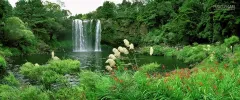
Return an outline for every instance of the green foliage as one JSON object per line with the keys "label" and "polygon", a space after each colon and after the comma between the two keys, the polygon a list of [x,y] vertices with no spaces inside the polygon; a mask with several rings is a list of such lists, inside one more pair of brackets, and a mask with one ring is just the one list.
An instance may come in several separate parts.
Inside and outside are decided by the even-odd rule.
{"label": "green foliage", "polygon": [[20,82],[16,79],[13,73],[9,73],[9,75],[5,77],[4,76],[3,82],[8,85],[18,87],[20,86]]}
{"label": "green foliage", "polygon": [[60,74],[65,74],[74,72],[79,71],[80,67],[80,62],[76,60],[67,59],[65,60],[60,60],[62,61],[54,60],[50,60],[49,63],[50,68],[48,68]]}
{"label": "green foliage", "polygon": [[100,75],[96,73],[89,71],[82,71],[79,75],[81,83],[80,83],[82,86],[88,90],[89,89],[90,90],[94,90],[96,87],[95,83],[100,80]]}
{"label": "green foliage", "polygon": [[150,63],[152,64],[143,65],[141,68],[140,72],[146,73],[150,73],[158,69],[159,69],[160,65],[156,63]]}
{"label": "green foliage", "polygon": [[43,4],[44,3],[40,0],[34,0],[30,1],[26,0],[21,0],[16,3],[15,14],[17,17],[21,18],[24,22],[28,23],[28,25],[33,31],[36,36],[45,42],[47,42],[50,40],[54,40],[54,36],[56,36],[58,38],[60,36],[66,36],[66,34],[71,28],[71,23],[67,18],[69,11],[61,9],[61,6],[55,3],[48,2],[48,1]]}
{"label": "green foliage", "polygon": [[0,54],[0,68],[1,70],[6,68],[7,67],[7,63],[4,58],[4,56],[3,58]]}
{"label": "green foliage", "polygon": [[97,18],[114,18],[115,16],[116,5],[112,2],[106,1],[102,4],[104,5],[100,7],[97,9]]}
{"label": "green foliage", "polygon": [[80,66],[80,62],[78,61],[76,61],[68,59],[66,60],[50,60],[47,65],[41,65],[41,66],[37,64],[33,65],[32,63],[28,62],[24,64],[20,67],[20,73],[21,73],[26,76],[32,80],[37,81],[44,85],[46,89],[47,88],[50,89],[52,84],[57,83],[59,84],[57,85],[65,85],[67,82],[65,77],[63,76],[66,74],[72,74],[78,71]]}
{"label": "green foliage", "polygon": [[226,46],[232,46],[237,43],[239,42],[239,37],[235,36],[232,36],[232,37],[225,39],[224,42]]}
{"label": "green foliage", "polygon": [[[200,68],[186,69],[181,69],[170,72],[163,75],[157,72],[155,73],[142,73],[143,69],[147,69],[144,71],[156,71],[158,64],[151,64],[142,66],[140,70],[136,72],[131,73],[127,72],[117,73],[109,75],[101,74],[88,71],[83,71],[81,75],[83,79],[84,85],[82,84],[84,90],[80,89],[82,94],[86,95],[86,99],[141,99],[139,100],[148,99],[198,99],[202,98],[217,99],[227,98],[232,99],[238,99],[240,96],[238,93],[240,88],[238,80],[239,74],[235,74],[239,72],[239,68],[230,69],[226,68],[221,64],[217,65],[219,67],[204,67],[208,65],[202,63]],[[97,88],[101,86],[103,88]],[[92,75],[93,77],[88,76]]]}
{"label": "green foliage", "polygon": [[68,49],[72,48],[72,41],[67,40],[65,41],[60,41],[62,42],[55,41],[51,43],[52,50],[61,50]]}
{"label": "green foliage", "polygon": [[[177,57],[178,59],[183,60],[184,60],[185,63],[194,63],[199,62],[206,58],[208,55],[208,51],[205,51],[204,48],[208,46],[204,45],[199,45],[197,46],[192,47],[190,46],[186,46],[178,52]],[[208,48],[211,49],[211,47]],[[208,49],[207,47],[206,49]]]}
{"label": "green foliage", "polygon": [[0,55],[6,56],[9,57],[7,56],[12,56],[13,55],[11,51],[10,52],[9,48],[4,48],[0,47]]}
{"label": "green foliage", "polygon": [[12,7],[8,1],[9,0],[1,0],[0,3],[0,45],[4,38],[4,26],[3,28],[4,24],[4,20],[9,17],[12,16]]}
{"label": "green foliage", "polygon": [[5,0],[1,0],[0,3],[0,22],[1,22],[7,18],[8,17],[12,16],[12,7],[10,3],[8,2],[10,1]]}
{"label": "green foliage", "polygon": [[[180,49],[179,47],[171,47],[163,45],[160,45],[152,46],[154,50],[154,51],[153,55],[162,56],[176,57],[178,59],[183,61],[188,64],[195,64],[200,62],[211,55],[212,54],[214,54],[214,56],[219,62],[226,58],[226,55],[231,51],[229,47],[227,47],[224,45],[215,45],[217,46],[211,45],[199,45],[195,43],[195,45],[191,46],[184,46],[184,47]],[[140,48],[139,53],[142,54],[149,55],[150,47],[142,47],[144,48]]]}
{"label": "green foliage", "polygon": [[[135,2],[123,1],[121,4],[115,5],[112,3],[107,1],[94,12],[88,14],[82,15],[76,15],[75,18],[84,19],[101,19],[101,22],[104,23],[102,27],[102,41],[111,44],[115,45],[120,39],[126,38],[133,41],[137,45],[145,45],[152,44],[157,45],[163,43],[172,45],[181,44],[191,44],[195,42],[202,43],[213,43],[219,41],[223,41],[227,37],[233,35],[237,35],[239,30],[237,28],[239,24],[239,16],[236,12],[240,9],[228,10],[221,8],[217,8],[216,5],[236,5],[236,2],[232,2],[228,1],[219,2],[216,0],[186,0],[188,1],[180,0],[146,0],[144,2],[137,0]],[[111,40],[108,38],[111,37]],[[140,32],[137,31],[140,30]]]}
{"label": "green foliage", "polygon": [[42,71],[40,78],[41,78],[40,81],[47,89],[51,89],[51,85],[55,83],[58,83],[59,86],[64,85],[68,82],[67,81],[66,78],[62,75],[55,72],[56,71],[48,70],[44,70],[46,71]]}
{"label": "green foliage", "polygon": [[5,40],[9,43],[14,46],[26,45],[30,45],[34,43],[35,36],[33,34],[30,30],[26,28],[23,22],[17,17],[11,17],[6,20],[5,29],[4,27],[5,31]]}
{"label": "green foliage", "polygon": [[[167,56],[171,57],[176,56],[178,51],[174,48],[168,46],[162,45],[156,45],[151,47],[153,47],[153,52],[154,50],[153,55],[160,56]],[[144,48],[140,48],[139,53],[141,54],[145,54],[149,55],[150,47],[142,47]]]}
{"label": "green foliage", "polygon": [[158,44],[168,42],[165,40],[167,40],[165,36],[164,38],[164,32],[163,32],[160,30],[154,30],[152,31],[147,34],[146,34],[145,38],[142,39],[143,42],[147,44]]}
{"label": "green foliage", "polygon": [[[195,42],[193,46],[187,46],[179,50],[175,50],[174,55],[181,58],[186,62],[194,63],[195,62],[201,62],[191,69],[186,68],[182,69],[178,69],[168,72],[159,72],[160,65],[156,63],[152,63],[144,65],[134,70],[126,70],[116,69],[119,68],[124,67],[122,60],[116,61],[116,68],[108,73],[93,72],[86,70],[82,70],[79,73],[79,84],[72,86],[66,85],[61,87],[61,84],[66,84],[64,74],[72,74],[77,72],[73,70],[79,66],[79,62],[71,60],[51,60],[45,65],[34,65],[31,63],[26,63],[20,68],[20,72],[24,75],[32,79],[37,79],[37,85],[42,84],[46,87],[38,89],[34,86],[18,86],[18,82],[12,74],[3,79],[7,80],[5,85],[0,85],[0,97],[4,99],[18,99],[22,100],[34,98],[35,99],[56,99],[63,100],[67,99],[71,100],[80,99],[115,99],[132,100],[136,99],[140,100],[153,99],[170,99],[168,100],[182,99],[239,99],[240,86],[239,79],[240,75],[239,73],[240,57],[239,47],[236,47],[236,53],[231,53],[226,45],[222,44],[210,45],[200,45]],[[169,50],[165,50],[171,52],[172,47],[157,46],[153,46],[155,51],[162,53],[163,49],[165,48],[171,49]],[[51,88],[52,83],[58,84],[59,88]],[[163,53],[164,55],[168,55],[168,53]],[[63,72],[61,69],[67,70]],[[158,49],[162,50],[157,51]],[[41,95],[36,96],[37,94]]]}
{"label": "green foliage", "polygon": [[49,100],[49,98],[47,94],[37,87],[31,86],[26,86],[23,88],[19,88],[13,87],[6,85],[0,85],[0,98],[4,100],[17,100],[15,99],[22,100]]}
{"label": "green foliage", "polygon": [[66,88],[62,88],[58,90],[51,93],[50,95],[54,96],[52,97],[54,100],[58,99],[56,100],[76,100],[76,99],[80,100],[78,99],[82,100],[86,99],[82,88],[78,87],[73,87],[69,88],[70,87]]}

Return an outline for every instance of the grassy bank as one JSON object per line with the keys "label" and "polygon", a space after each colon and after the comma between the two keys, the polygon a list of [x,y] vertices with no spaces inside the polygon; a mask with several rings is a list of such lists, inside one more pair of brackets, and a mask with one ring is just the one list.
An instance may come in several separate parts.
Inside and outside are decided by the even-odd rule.
{"label": "grassy bank", "polygon": [[199,63],[209,56],[213,56],[214,55],[218,62],[224,61],[222,60],[225,58],[226,58],[231,55],[235,52],[239,52],[240,48],[239,44],[235,44],[239,42],[239,39],[233,36],[233,37],[226,39],[225,38],[225,42],[221,44],[220,43],[210,44],[199,44],[195,43],[195,44],[182,47],[172,47],[165,45],[158,45],[145,47],[140,48],[138,51],[141,54],[145,54],[149,55],[149,53],[150,47],[153,47],[154,51],[153,55],[158,56],[168,56],[175,57],[178,59],[183,61],[188,64],[195,64]]}
{"label": "grassy bank", "polygon": [[[33,98],[36,100],[73,100],[78,99],[85,100],[108,99],[140,100],[153,99],[175,100],[178,99],[188,99],[192,100],[197,99],[240,99],[239,91],[240,91],[240,48],[235,45],[234,52],[226,48],[227,44],[207,45],[200,45],[196,44],[193,46],[187,46],[179,50],[168,47],[159,46],[154,48],[154,55],[159,54],[167,56],[175,56],[179,58],[180,56],[187,57],[183,59],[186,61],[197,63],[192,69],[187,68],[181,69],[176,69],[170,72],[160,73],[158,69],[165,70],[165,66],[157,63],[152,63],[141,66],[136,66],[133,61],[133,65],[127,65],[123,62],[126,57],[133,58],[129,57],[128,53],[134,53],[134,47],[130,45],[128,51],[126,51],[125,47],[118,47],[121,49],[114,49],[113,51],[115,56],[110,55],[108,60],[105,62],[111,64],[106,67],[107,69],[104,73],[85,70],[79,70],[80,62],[73,60],[50,60],[47,64],[43,65],[33,64],[29,62],[21,66],[19,71],[25,78],[29,80],[27,83],[17,78],[11,73],[1,81],[0,88],[0,99],[11,99],[28,100]],[[161,52],[164,47],[167,52]],[[204,54],[204,57],[197,55],[199,54]],[[120,56],[117,55],[122,51]],[[157,49],[161,48],[161,50]]]}
{"label": "grassy bank", "polygon": [[[198,64],[195,68],[191,69],[186,68],[184,69],[179,69],[166,73],[160,73],[155,70],[160,69],[164,70],[160,64],[153,63],[142,66],[138,68],[119,69],[112,70],[114,71],[102,73],[85,70],[78,71],[79,65],[79,61],[67,60],[59,60],[55,61],[53,60],[49,61],[47,65],[40,65],[28,63],[21,66],[20,71],[24,76],[32,81],[28,84],[24,83],[14,77],[11,73],[5,77],[0,86],[0,95],[1,99],[11,99],[28,100],[33,98],[36,100],[53,100],[57,99],[62,100],[86,99],[90,100],[103,99],[128,99],[135,100],[158,99],[165,99],[169,100],[176,99],[240,99],[240,78],[239,70],[240,61],[239,57],[240,52],[237,52],[227,58],[222,62],[217,62],[217,60],[212,61],[208,58]],[[70,85],[70,81],[68,81],[67,75],[74,75],[78,76],[76,85]],[[118,63],[117,66],[121,66]]]}

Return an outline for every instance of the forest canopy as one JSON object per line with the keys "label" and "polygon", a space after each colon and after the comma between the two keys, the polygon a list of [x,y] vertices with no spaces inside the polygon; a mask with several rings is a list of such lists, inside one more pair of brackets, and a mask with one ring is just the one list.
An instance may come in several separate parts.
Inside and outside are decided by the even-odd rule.
{"label": "forest canopy", "polygon": [[[122,4],[115,4],[111,2],[107,1],[100,7],[95,11],[84,15],[80,14],[75,16],[74,18],[87,19],[101,19],[103,22],[103,41],[109,43],[113,43],[113,41],[120,41],[121,38],[127,38],[134,41],[135,43],[144,45],[145,44],[159,44],[163,43],[172,45],[181,44],[191,44],[195,42],[202,43],[206,43],[223,42],[225,38],[235,35],[239,36],[239,24],[240,20],[239,11],[239,1],[235,0],[182,0],[152,0],[142,1],[135,0],[131,1],[123,0]],[[108,40],[107,38],[112,35],[117,36],[112,40]]]}

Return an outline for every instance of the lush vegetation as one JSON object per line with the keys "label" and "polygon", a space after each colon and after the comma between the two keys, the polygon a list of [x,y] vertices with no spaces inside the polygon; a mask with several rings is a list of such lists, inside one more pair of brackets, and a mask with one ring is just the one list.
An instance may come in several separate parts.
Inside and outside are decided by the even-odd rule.
{"label": "lush vegetation", "polygon": [[[74,18],[94,18],[101,19],[103,26],[102,38],[103,42],[114,44],[119,44],[124,37],[132,41],[137,45],[146,45],[153,44],[157,45],[163,43],[172,45],[176,45],[191,44],[195,42],[202,43],[206,43],[223,42],[225,38],[227,38],[233,35],[239,35],[239,30],[238,30],[240,22],[239,10],[238,7],[239,1],[233,0],[180,0],[123,0],[122,4],[115,4],[111,2],[106,2],[100,7],[95,11],[85,15],[78,15]],[[112,39],[107,39],[111,36],[115,36]],[[234,4],[235,8],[230,6]]]}
{"label": "lush vegetation", "polygon": [[[189,46],[179,47],[172,47],[161,45],[159,45],[153,46],[155,53],[154,51],[153,55],[162,56],[168,56],[175,57],[180,60],[182,60],[186,63],[191,64],[195,64],[200,62],[207,57],[212,55],[215,54],[218,61],[222,61],[226,57],[225,53],[232,53],[235,51],[239,50],[239,44],[237,44],[237,46],[232,45],[232,46],[229,44],[235,44],[239,42],[239,38],[235,36],[232,36],[232,37],[225,39],[223,44],[217,43],[213,45],[205,44],[199,44],[195,43],[193,46],[187,45]],[[151,47],[142,47],[144,48],[140,48],[139,53],[142,54],[149,54],[149,48]],[[235,47],[237,48],[234,48]]]}
{"label": "lush vegetation", "polygon": [[[18,99],[23,100],[27,99],[46,100],[52,100],[56,99],[63,100],[88,99],[92,100],[99,99],[131,99],[135,100],[156,99],[165,99],[169,100],[176,99],[240,99],[239,91],[240,89],[240,73],[239,75],[240,61],[239,57],[240,53],[240,48],[236,48],[234,53],[225,50],[221,55],[223,57],[220,61],[216,50],[220,50],[221,46],[210,46],[198,45],[192,47],[190,46],[182,49],[179,51],[189,48],[203,48],[202,51],[215,52],[209,55],[207,55],[193,68],[176,69],[169,72],[159,72],[159,70],[165,70],[165,66],[157,63],[151,63],[138,67],[134,61],[130,66],[125,64],[125,59],[134,59],[129,56],[133,52],[135,54],[133,45],[126,40],[124,44],[128,47],[120,47],[117,49],[113,48],[113,54],[110,54],[106,63],[110,64],[106,66],[107,72],[102,73],[100,72],[94,72],[87,70],[81,70],[79,73],[79,61],[69,60],[51,60],[45,65],[31,64],[33,63],[27,62],[20,67],[20,71],[24,76],[26,78],[30,80],[28,84],[24,83],[14,77],[15,76],[11,73],[3,79],[2,83],[0,86],[0,97],[3,99]],[[71,85],[72,79],[76,79],[75,83]],[[151,53],[155,51],[150,51]]]}
{"label": "lush vegetation", "polygon": [[[49,52],[51,50],[59,50],[70,47],[72,43],[67,39],[71,39],[72,19],[100,19],[102,24],[102,43],[117,46],[124,40],[124,47],[113,48],[113,53],[108,57],[104,71],[97,71],[81,70],[79,61],[68,59],[61,60],[52,53],[52,58],[45,64],[41,65],[28,62],[20,66],[19,70],[15,72],[10,71],[0,79],[0,99],[7,100],[74,100],[78,99],[83,100],[92,100],[101,99],[106,100],[111,99],[142,100],[151,99],[155,100],[162,99],[166,100],[187,99],[193,100],[198,99],[231,99],[235,100],[240,99],[240,57],[239,30],[240,19],[238,5],[240,1],[228,0],[134,0],[130,1],[124,0],[121,4],[117,4],[107,1],[95,11],[87,14],[79,14],[71,17],[69,11],[62,9],[62,5],[50,2],[44,2],[40,0],[20,0],[16,3],[16,7],[13,9],[7,0],[0,0],[0,74],[8,68],[8,61],[10,56],[15,56],[28,54]],[[139,67],[136,61],[136,53],[158,56],[163,56],[174,57],[188,64],[190,68],[178,69],[169,72],[165,66],[160,63],[150,63]],[[221,8],[221,4],[227,6]],[[235,8],[230,7],[235,4]]]}
{"label": "lush vegetation", "polygon": [[[59,48],[63,48],[57,44],[59,43],[59,40],[64,41],[69,41],[71,36],[71,19],[68,18],[70,12],[61,8],[61,6],[55,3],[48,2],[44,2],[40,0],[20,0],[16,3],[16,7],[14,8],[9,4],[8,0],[1,0],[0,3],[0,25],[1,23],[0,30],[0,39],[1,49],[3,48],[7,48],[14,56],[15,54],[16,53],[8,49],[16,49],[18,52],[26,54],[32,53],[47,52],[51,49],[56,49],[58,45],[59,47]],[[72,47],[70,43],[68,43],[68,47]]]}

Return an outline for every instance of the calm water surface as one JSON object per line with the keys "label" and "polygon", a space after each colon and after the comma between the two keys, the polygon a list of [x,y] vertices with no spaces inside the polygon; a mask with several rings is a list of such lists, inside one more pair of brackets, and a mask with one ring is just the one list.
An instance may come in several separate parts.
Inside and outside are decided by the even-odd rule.
{"label": "calm water surface", "polygon": [[[55,56],[57,56],[61,59],[65,59],[69,58],[73,59],[78,60],[81,62],[81,66],[80,67],[84,69],[98,70],[102,70],[106,68],[103,67],[106,65],[105,62],[108,56],[108,55],[112,53],[112,47],[106,46],[102,46],[102,52],[71,52],[73,51],[65,52],[55,52]],[[137,59],[138,65],[142,65],[155,62],[166,66],[166,70],[173,70],[177,68],[181,68],[186,67],[188,66],[181,61],[180,61],[175,58],[170,57],[158,56],[154,56],[138,55],[138,53],[136,57]],[[15,61],[11,64],[16,65],[21,65],[27,62],[29,62],[41,64],[45,64],[51,57],[51,55],[49,54],[36,54],[32,55],[28,55],[15,57],[12,57],[12,60]]]}

